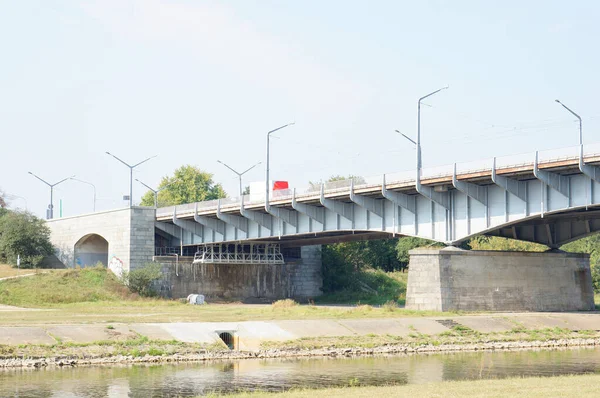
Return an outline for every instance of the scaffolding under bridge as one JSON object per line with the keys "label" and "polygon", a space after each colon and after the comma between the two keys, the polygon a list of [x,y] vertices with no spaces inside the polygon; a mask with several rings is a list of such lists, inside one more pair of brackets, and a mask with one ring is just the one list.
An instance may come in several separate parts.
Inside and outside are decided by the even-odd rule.
{"label": "scaffolding under bridge", "polygon": [[284,257],[280,250],[280,245],[273,243],[252,243],[250,244],[211,244],[201,246],[195,254],[193,263],[218,264],[284,264]]}

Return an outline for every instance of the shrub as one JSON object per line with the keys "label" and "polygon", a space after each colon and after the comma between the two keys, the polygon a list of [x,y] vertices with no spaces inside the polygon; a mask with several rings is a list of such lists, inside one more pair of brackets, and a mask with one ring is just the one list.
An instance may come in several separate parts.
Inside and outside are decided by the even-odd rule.
{"label": "shrub", "polygon": [[21,268],[32,268],[38,266],[44,257],[53,253],[53,248],[49,240],[50,231],[44,220],[26,212],[21,212],[11,211],[3,209],[0,215],[0,260],[5,261],[13,265],[17,264],[17,256],[21,256]]}
{"label": "shrub", "polygon": [[123,284],[127,286],[131,291],[145,297],[151,297],[156,295],[156,291],[153,285],[157,281],[162,277],[161,264],[154,262],[148,262],[141,267],[128,272],[124,271],[121,277]]}
{"label": "shrub", "polygon": [[392,312],[399,307],[396,301],[390,300],[388,301],[382,305],[382,308],[386,311]]}
{"label": "shrub", "polygon": [[297,302],[291,299],[286,299],[282,300],[278,300],[272,303],[272,307],[275,308],[289,308],[297,306],[298,304]]}

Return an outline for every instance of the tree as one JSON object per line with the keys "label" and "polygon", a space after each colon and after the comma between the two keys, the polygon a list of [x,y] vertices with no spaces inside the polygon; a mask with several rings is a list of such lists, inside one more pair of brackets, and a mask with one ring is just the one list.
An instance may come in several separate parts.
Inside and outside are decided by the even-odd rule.
{"label": "tree", "polygon": [[5,208],[7,207],[7,203],[6,201],[4,192],[1,189],[0,191],[0,208]]}
{"label": "tree", "polygon": [[44,220],[40,219],[28,212],[20,212],[1,209],[0,214],[0,260],[16,265],[18,255],[21,259],[21,266],[26,267],[35,267],[39,265],[44,257],[53,253],[53,248],[50,242],[50,230]]}
{"label": "tree", "polygon": [[[205,201],[227,197],[221,185],[214,182],[212,174],[205,172],[194,166],[190,165],[184,165],[175,170],[172,176],[167,176],[163,177],[157,189],[161,190],[158,195],[158,202],[160,206],[167,206]],[[142,197],[141,206],[154,206],[154,193],[148,190]]]}
{"label": "tree", "polygon": [[473,250],[485,250],[508,251],[541,252],[546,251],[549,247],[540,244],[500,237],[490,236],[485,236],[477,236],[471,239],[468,243],[469,248]]}
{"label": "tree", "polygon": [[409,251],[416,248],[427,247],[443,247],[443,244],[426,239],[414,237],[402,237],[397,242],[396,249],[396,253],[397,259],[401,265],[402,270],[408,268],[409,260]]}
{"label": "tree", "polygon": [[594,289],[597,293],[600,292],[600,234],[596,233],[587,237],[582,238],[564,245],[561,248],[561,250],[578,253],[585,253],[590,254],[590,263],[593,285]]}

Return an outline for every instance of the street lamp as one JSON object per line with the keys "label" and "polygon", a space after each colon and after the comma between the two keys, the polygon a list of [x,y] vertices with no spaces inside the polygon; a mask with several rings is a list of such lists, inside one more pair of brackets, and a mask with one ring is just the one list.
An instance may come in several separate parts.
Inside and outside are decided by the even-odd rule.
{"label": "street lamp", "polygon": [[416,145],[416,142],[412,139],[403,133],[396,129],[395,132],[399,133],[401,135],[415,145]]}
{"label": "street lamp", "polygon": [[266,175],[265,190],[266,194],[265,199],[265,210],[269,210],[270,207],[269,202],[269,195],[270,191],[269,184],[270,186],[269,179],[269,165],[270,135],[275,132],[291,125],[295,125],[295,122],[292,122],[277,128],[268,132],[267,135],[266,158]]}
{"label": "street lamp", "polygon": [[85,181],[72,177],[69,179],[83,183],[89,185],[93,187],[93,212],[97,211],[96,210],[96,189],[95,185],[89,182]]}
{"label": "street lamp", "polygon": [[165,189],[169,186],[176,182],[177,182],[177,180],[170,183],[156,190],[152,188],[138,179],[134,179],[138,182],[153,192],[154,196],[154,205],[156,209],[158,206],[158,193]]}
{"label": "street lamp", "polygon": [[416,158],[418,176],[417,181],[419,184],[420,178],[422,165],[421,154],[421,134],[420,130],[421,126],[421,101],[441,91],[449,88],[449,86],[444,86],[446,87],[441,88],[422,97],[418,101],[418,123],[417,138],[415,143],[417,147],[417,160]]}
{"label": "street lamp", "polygon": [[63,182],[73,177],[75,177],[75,175],[68,177],[53,184],[51,184],[41,178],[33,173],[29,171],[28,173],[30,174],[50,187],[50,203],[47,215],[47,219],[53,219],[53,188]]}
{"label": "street lamp", "polygon": [[243,175],[251,170],[258,165],[262,163],[263,162],[259,162],[255,164],[246,170],[240,173],[235,170],[231,167],[225,163],[219,160],[217,160],[217,162],[223,165],[238,175],[239,181],[239,193],[240,197],[241,197],[243,193],[242,184],[242,177]]}
{"label": "street lamp", "polygon": [[130,165],[122,160],[116,156],[107,151],[105,153],[113,157],[120,162],[130,168],[130,185],[129,206],[132,207],[132,186],[133,176],[132,176],[134,168],[144,163],[153,158],[157,157],[157,155],[152,156],[134,165]]}
{"label": "street lamp", "polygon": [[582,142],[582,120],[580,116],[565,105],[560,101],[557,99],[554,101],[558,103],[562,106],[568,111],[572,114],[578,118],[579,122],[579,143],[580,147],[583,143]]}

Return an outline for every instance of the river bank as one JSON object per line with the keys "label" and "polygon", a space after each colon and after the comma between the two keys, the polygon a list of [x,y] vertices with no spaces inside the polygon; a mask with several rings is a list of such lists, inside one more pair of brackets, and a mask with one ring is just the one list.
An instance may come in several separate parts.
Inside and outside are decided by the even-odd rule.
{"label": "river bank", "polygon": [[370,398],[375,396],[382,398],[407,396],[413,398],[448,397],[482,397],[489,398],[512,397],[516,396],[528,398],[547,397],[581,398],[588,397],[598,397],[600,393],[600,375],[569,375],[567,376],[519,378],[511,378],[499,380],[449,381],[419,385],[353,387],[293,390],[279,393],[267,392],[246,392],[228,395],[207,395],[211,397],[234,398],[313,398],[317,397],[340,398]]}
{"label": "river bank", "polygon": [[[328,358],[371,356],[410,355],[463,352],[490,351],[540,350],[583,347],[600,347],[600,335],[588,338],[570,338],[526,341],[522,340],[508,341],[469,342],[469,340],[457,340],[452,343],[436,344],[422,344],[412,343],[377,346],[373,347],[357,346],[318,348],[270,348],[247,352],[226,350],[219,346],[203,347],[179,343],[163,344],[156,342],[146,341],[143,346],[131,345],[131,353],[126,355],[115,353],[115,347],[103,342],[87,345],[68,345],[57,352],[56,347],[17,347],[11,355],[0,355],[0,369],[69,367],[78,366],[145,364],[160,364],[228,360],[286,358],[290,359],[309,358]],[[31,348],[39,350],[52,350],[43,355],[25,355],[26,351]],[[177,352],[167,353],[155,347],[158,343],[165,351],[178,346]],[[0,346],[4,351],[8,348]]]}

